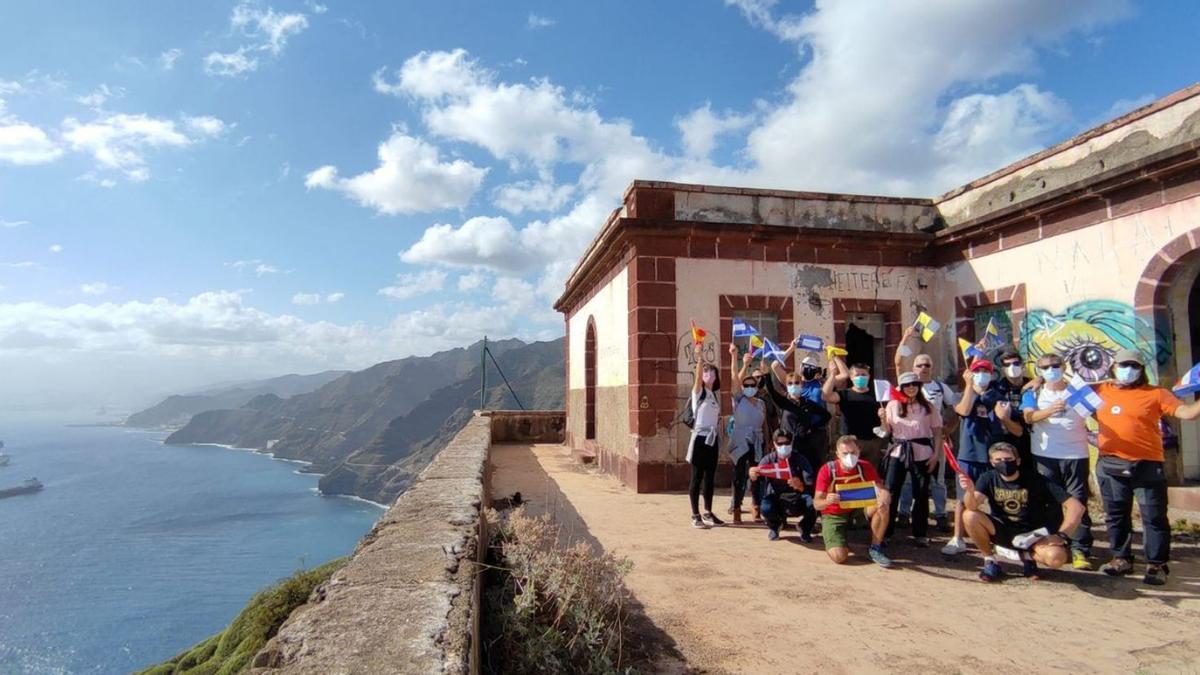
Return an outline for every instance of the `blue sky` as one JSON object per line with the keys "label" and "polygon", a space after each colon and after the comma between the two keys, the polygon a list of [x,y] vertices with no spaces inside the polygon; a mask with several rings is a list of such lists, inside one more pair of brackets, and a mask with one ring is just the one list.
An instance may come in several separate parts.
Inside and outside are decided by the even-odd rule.
{"label": "blue sky", "polygon": [[8,2],[0,10],[0,363],[9,376],[0,404],[62,397],[119,404],[155,392],[237,377],[344,368],[466,344],[483,335],[557,338],[563,322],[550,308],[564,277],[631,179],[658,178],[812,190],[932,196],[1194,81],[1200,9],[1192,3],[1000,2],[775,3],[769,0],[579,3],[360,3],[272,2],[55,3]]}

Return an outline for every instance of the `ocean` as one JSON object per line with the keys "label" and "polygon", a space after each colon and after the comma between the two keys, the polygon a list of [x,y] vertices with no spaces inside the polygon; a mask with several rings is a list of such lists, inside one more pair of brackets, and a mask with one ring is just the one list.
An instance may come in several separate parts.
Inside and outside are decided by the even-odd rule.
{"label": "ocean", "polygon": [[165,660],[225,627],[254,593],[297,571],[349,553],[383,511],[366,501],[319,496],[316,475],[298,473],[299,465],[246,451],[208,446],[163,446],[165,434],[112,427],[68,427],[58,420],[19,421],[0,416],[0,434],[12,463],[0,469],[0,487],[10,487],[36,475],[47,487],[39,493],[0,499],[0,673],[125,673]]}

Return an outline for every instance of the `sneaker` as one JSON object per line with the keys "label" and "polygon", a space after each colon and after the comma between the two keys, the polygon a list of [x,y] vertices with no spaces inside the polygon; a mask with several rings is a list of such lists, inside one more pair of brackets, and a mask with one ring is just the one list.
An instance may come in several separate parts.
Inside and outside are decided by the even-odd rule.
{"label": "sneaker", "polygon": [[800,540],[804,543],[812,543],[814,540],[812,533],[802,532],[800,534]]}
{"label": "sneaker", "polygon": [[1006,575],[998,562],[994,560],[986,560],[984,565],[978,576],[981,581],[988,582],[996,582],[1001,580]]}
{"label": "sneaker", "polygon": [[953,531],[947,515],[935,516],[936,526],[937,530],[942,533],[949,533]]}
{"label": "sneaker", "polygon": [[914,537],[914,546],[917,548],[929,548],[929,539],[926,537]]}
{"label": "sneaker", "polygon": [[902,528],[908,528],[911,522],[909,514],[902,513],[898,515],[898,521],[896,526]]}
{"label": "sneaker", "polygon": [[710,527],[721,526],[726,523],[718,518],[711,512],[706,512],[702,517],[703,522]]}
{"label": "sneaker", "polygon": [[1122,558],[1113,558],[1110,562],[1101,567],[1101,571],[1110,576],[1124,576],[1130,574],[1133,570],[1132,564],[1129,560]]}
{"label": "sneaker", "polygon": [[769,541],[775,541],[779,539],[779,533],[777,529],[768,529],[767,537]]}
{"label": "sneaker", "polygon": [[1093,566],[1086,555],[1083,551],[1075,550],[1072,553],[1072,568],[1078,570],[1089,571],[1095,568]]}
{"label": "sneaker", "polygon": [[1161,586],[1165,584],[1167,580],[1166,578],[1169,574],[1169,569],[1168,565],[1164,564],[1160,566],[1153,565],[1148,566],[1143,577],[1143,583],[1148,585]]}
{"label": "sneaker", "polygon": [[1040,570],[1036,562],[1032,559],[1025,559],[1022,561],[1023,569],[1023,576],[1032,580],[1036,580],[1040,579]]}
{"label": "sneaker", "polygon": [[693,515],[691,519],[692,526],[699,529],[708,529],[709,526],[703,521],[700,515]]}
{"label": "sneaker", "polygon": [[884,569],[893,567],[893,562],[885,553],[881,545],[871,545],[868,552],[870,559]]}
{"label": "sneaker", "polygon": [[956,556],[966,551],[967,547],[964,541],[959,538],[952,538],[941,550],[942,555],[949,556]]}

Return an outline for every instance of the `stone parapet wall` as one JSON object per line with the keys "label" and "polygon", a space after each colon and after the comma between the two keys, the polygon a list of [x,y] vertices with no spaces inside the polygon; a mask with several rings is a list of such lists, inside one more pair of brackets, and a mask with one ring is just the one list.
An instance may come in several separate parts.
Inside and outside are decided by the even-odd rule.
{"label": "stone parapet wall", "polygon": [[491,441],[497,443],[563,443],[565,439],[565,411],[485,411],[478,414],[491,420]]}
{"label": "stone parapet wall", "polygon": [[476,414],[388,510],[358,545],[350,561],[288,618],[279,631],[254,658],[252,673],[382,673],[477,672],[479,585],[479,566],[470,563],[481,561],[486,532],[480,509],[488,500],[485,470],[494,427],[507,437],[552,435],[555,428],[561,439],[562,413]]}

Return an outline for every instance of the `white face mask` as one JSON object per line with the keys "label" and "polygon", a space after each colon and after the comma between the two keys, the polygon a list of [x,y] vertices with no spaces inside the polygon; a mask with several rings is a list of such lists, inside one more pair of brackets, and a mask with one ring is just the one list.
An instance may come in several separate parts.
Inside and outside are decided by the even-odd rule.
{"label": "white face mask", "polygon": [[1013,364],[1004,367],[1004,371],[1005,375],[1011,378],[1015,378],[1021,375],[1022,369],[1021,364]]}
{"label": "white face mask", "polygon": [[973,374],[973,381],[975,385],[981,388],[987,387],[991,379],[990,373],[982,372],[977,372]]}
{"label": "white face mask", "polygon": [[1137,380],[1141,373],[1141,369],[1135,367],[1119,366],[1116,369],[1116,376],[1119,381],[1124,384],[1131,384]]}
{"label": "white face mask", "polygon": [[791,455],[792,449],[792,445],[781,445],[776,447],[776,451],[780,458],[786,458]]}
{"label": "white face mask", "polygon": [[846,469],[853,469],[857,464],[859,460],[858,456],[854,454],[840,455],[840,464]]}
{"label": "white face mask", "polygon": [[757,387],[743,387],[743,392],[744,396],[748,397],[752,397],[756,395],[757,391]]}
{"label": "white face mask", "polygon": [[787,387],[788,394],[792,396],[797,397],[801,395],[803,391],[802,385],[796,384],[788,384]]}
{"label": "white face mask", "polygon": [[1041,373],[1046,382],[1055,383],[1063,379],[1063,369],[1060,367],[1048,367],[1042,369]]}

